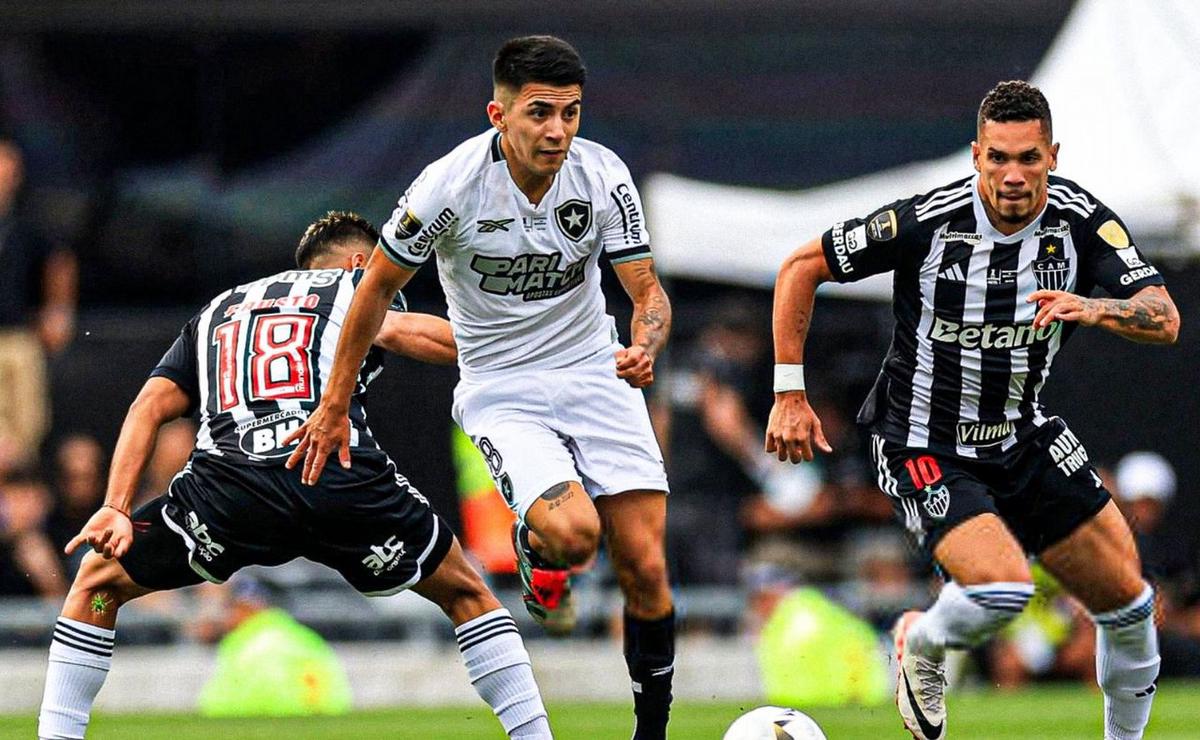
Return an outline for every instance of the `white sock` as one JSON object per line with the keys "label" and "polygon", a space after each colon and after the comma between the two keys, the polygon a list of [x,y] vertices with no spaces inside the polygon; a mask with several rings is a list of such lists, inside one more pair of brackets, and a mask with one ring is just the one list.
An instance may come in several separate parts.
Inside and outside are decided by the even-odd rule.
{"label": "white sock", "polygon": [[1019,615],[1035,592],[1032,583],[1014,582],[1001,582],[962,587],[949,580],[943,587],[935,604],[912,624],[905,643],[918,653],[940,659],[948,648],[968,648],[978,645]]}
{"label": "white sock", "polygon": [[1097,628],[1097,647],[1096,651],[1097,679],[1104,693],[1105,740],[1140,740],[1148,722],[1160,664],[1157,635],[1153,620],[1154,598],[1152,588],[1147,584],[1140,595],[1128,605],[1113,611],[1093,615]]}
{"label": "white sock", "polygon": [[51,645],[43,699],[39,716],[38,737],[44,740],[83,739],[87,727],[93,702],[103,683],[111,664],[115,631],[60,616],[56,623]]}
{"label": "white sock", "polygon": [[501,607],[461,624],[454,630],[470,680],[477,692],[492,708],[510,738],[552,738],[546,712],[531,667],[530,660],[511,614]]}

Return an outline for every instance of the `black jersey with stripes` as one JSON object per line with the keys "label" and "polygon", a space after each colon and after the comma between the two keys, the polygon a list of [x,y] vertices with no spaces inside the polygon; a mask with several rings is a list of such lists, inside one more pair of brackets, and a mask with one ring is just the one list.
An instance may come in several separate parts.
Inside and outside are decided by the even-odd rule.
{"label": "black jersey with stripes", "polygon": [[[170,379],[187,393],[200,417],[195,452],[261,466],[281,466],[294,447],[281,444],[319,404],[343,323],[356,287],[364,274],[362,270],[323,269],[319,270],[291,270],[250,282],[219,294],[186,323],[181,334],[150,375]],[[383,351],[373,347],[362,365],[349,409],[352,448],[380,449],[368,427],[362,402],[368,385],[382,370]],[[407,310],[402,296],[398,293],[390,310]]]}
{"label": "black jersey with stripes", "polygon": [[1049,177],[1047,205],[1039,217],[1016,234],[1004,236],[989,223],[974,175],[920,196],[894,202],[862,218],[838,223],[821,237],[827,263],[836,281],[847,282],[893,270],[893,310],[896,322],[892,342],[874,387],[857,420],[892,443],[973,459],[999,458],[1047,422],[1039,396],[1054,358],[1075,325],[1058,322],[1037,330],[1032,323],[1038,307],[1026,299],[1038,289],[1070,291],[1087,297],[1097,286],[1117,298],[1126,298],[1151,285],[1163,285],[1161,276],[1136,248],[1121,218],[1074,182],[1055,176]]}

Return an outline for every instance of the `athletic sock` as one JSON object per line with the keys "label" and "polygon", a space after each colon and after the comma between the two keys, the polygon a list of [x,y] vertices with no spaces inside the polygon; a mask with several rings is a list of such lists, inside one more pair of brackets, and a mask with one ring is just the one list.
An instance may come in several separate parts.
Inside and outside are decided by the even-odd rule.
{"label": "athletic sock", "polygon": [[44,740],[76,739],[84,737],[94,699],[102,686],[111,664],[115,631],[60,616],[56,622],[50,649],[44,694],[39,717],[38,737]]}
{"label": "athletic sock", "polygon": [[1033,584],[1020,582],[1000,582],[962,587],[949,580],[943,587],[935,604],[912,624],[906,636],[906,645],[918,653],[941,660],[947,648],[968,648],[978,645],[1019,615],[1028,603],[1034,592]]}
{"label": "athletic sock", "polygon": [[1147,584],[1140,595],[1130,604],[1113,611],[1093,615],[1097,628],[1096,666],[1098,682],[1104,694],[1105,740],[1137,740],[1141,738],[1149,718],[1160,664],[1157,635],[1153,620],[1154,600],[1153,590]]}
{"label": "athletic sock", "polygon": [[631,679],[634,697],[635,725],[634,740],[660,740],[665,738],[672,698],[671,694],[675,646],[675,612],[656,620],[643,620],[633,617],[626,612],[624,616],[624,653]]}
{"label": "athletic sock", "polygon": [[492,708],[510,738],[552,738],[545,708],[531,668],[530,660],[514,621],[507,609],[499,608],[472,619],[456,627],[455,633],[470,680],[477,692]]}

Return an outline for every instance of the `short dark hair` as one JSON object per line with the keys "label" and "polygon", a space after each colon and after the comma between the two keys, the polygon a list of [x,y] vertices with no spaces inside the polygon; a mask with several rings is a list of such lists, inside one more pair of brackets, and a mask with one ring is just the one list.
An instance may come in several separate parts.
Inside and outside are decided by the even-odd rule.
{"label": "short dark hair", "polygon": [[977,121],[977,129],[981,130],[985,121],[1001,122],[1037,120],[1041,122],[1048,139],[1053,140],[1051,111],[1047,99],[1039,89],[1025,81],[1014,80],[998,83],[984,98],[979,109]]}
{"label": "short dark hair", "polygon": [[365,242],[373,246],[379,239],[379,232],[369,221],[356,213],[345,211],[330,211],[326,215],[309,225],[300,240],[295,255],[296,265],[304,270],[316,259],[332,252],[335,248],[356,240]]}
{"label": "short dark hair", "polygon": [[518,90],[526,83],[537,82],[555,86],[584,85],[586,78],[586,70],[579,54],[569,43],[557,37],[546,35],[534,35],[509,39],[498,51],[493,63],[493,83],[497,86],[503,86]]}

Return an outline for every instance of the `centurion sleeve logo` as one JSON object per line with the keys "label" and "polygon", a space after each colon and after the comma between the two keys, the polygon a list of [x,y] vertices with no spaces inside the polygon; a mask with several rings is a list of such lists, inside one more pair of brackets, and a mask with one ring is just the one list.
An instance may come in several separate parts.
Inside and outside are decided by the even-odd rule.
{"label": "centurion sleeve logo", "polygon": [[472,260],[470,268],[481,275],[480,287],[484,292],[496,295],[521,295],[525,301],[543,300],[560,296],[583,284],[585,277],[586,257],[561,268],[562,254],[556,252],[551,254],[523,254],[513,257],[491,257],[477,254]]}
{"label": "centurion sleeve logo", "polygon": [[422,230],[419,237],[408,247],[408,251],[415,257],[423,257],[428,254],[439,237],[450,229],[457,219],[455,212],[447,207],[440,212],[434,221]]}

